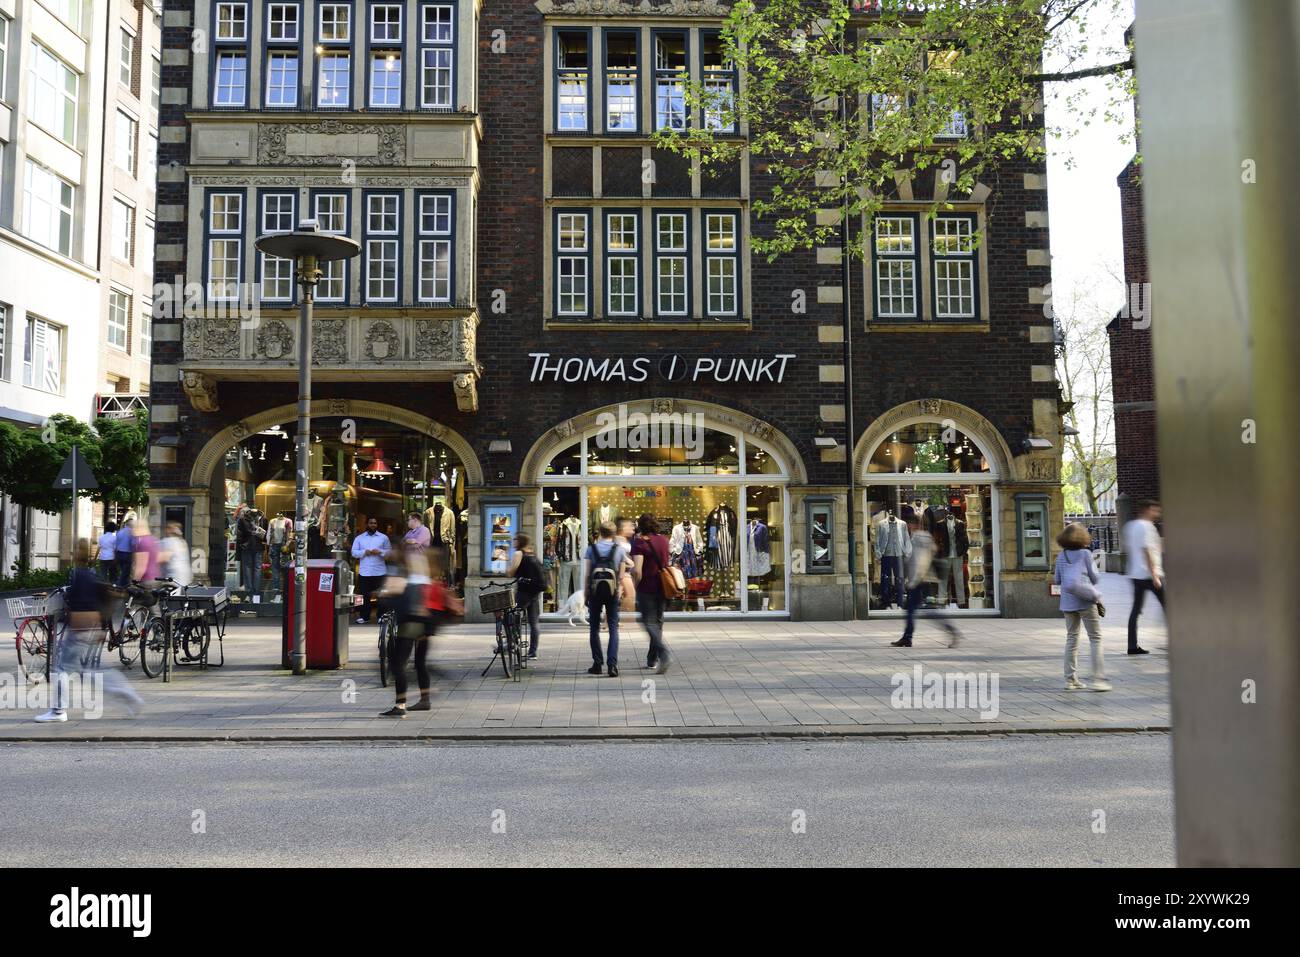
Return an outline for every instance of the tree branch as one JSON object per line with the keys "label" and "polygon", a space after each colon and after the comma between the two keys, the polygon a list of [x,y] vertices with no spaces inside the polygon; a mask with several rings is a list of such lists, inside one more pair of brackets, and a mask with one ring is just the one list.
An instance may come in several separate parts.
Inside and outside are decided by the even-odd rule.
{"label": "tree branch", "polygon": [[1132,70],[1135,65],[1131,57],[1125,61],[1078,70],[1052,73],[1042,73],[1029,75],[1026,79],[1030,82],[1066,82],[1098,76],[1111,75]]}

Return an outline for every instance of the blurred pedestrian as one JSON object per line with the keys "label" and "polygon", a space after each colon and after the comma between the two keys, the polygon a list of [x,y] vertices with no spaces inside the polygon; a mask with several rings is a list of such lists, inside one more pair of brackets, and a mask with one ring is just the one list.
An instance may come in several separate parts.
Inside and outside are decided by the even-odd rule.
{"label": "blurred pedestrian", "polygon": [[1091,647],[1092,689],[1098,692],[1111,691],[1111,685],[1106,681],[1100,620],[1105,611],[1097,586],[1100,580],[1090,550],[1092,538],[1081,524],[1071,523],[1058,535],[1057,542],[1061,549],[1055,564],[1054,581],[1060,588],[1060,608],[1066,620],[1066,638],[1064,668],[1067,690],[1080,690],[1085,687],[1077,675],[1078,642],[1081,625],[1086,630]]}
{"label": "blurred pedestrian", "polygon": [[357,575],[358,586],[363,600],[361,612],[356,620],[357,625],[368,623],[374,593],[381,588],[388,573],[387,559],[391,550],[391,544],[388,536],[378,531],[378,520],[372,516],[367,519],[365,531],[356,536],[351,547],[351,556],[358,560]]}
{"label": "blurred pedestrian", "polygon": [[1153,593],[1164,611],[1164,583],[1161,538],[1156,526],[1162,515],[1161,505],[1157,501],[1143,499],[1138,502],[1135,517],[1124,528],[1124,549],[1127,559],[1126,576],[1132,580],[1133,600],[1128,623],[1128,641],[1127,654],[1141,655],[1150,653],[1138,645],[1138,624],[1147,591]]}
{"label": "blurred pedestrian", "polygon": [[403,538],[403,542],[406,549],[422,552],[431,544],[431,534],[429,530],[424,524],[422,516],[420,512],[413,511],[408,514],[408,529]]}
{"label": "blurred pedestrian", "polygon": [[119,590],[125,590],[131,582],[133,567],[133,541],[132,527],[136,519],[136,512],[128,511],[123,517],[122,522],[118,529],[115,540],[115,561],[117,566],[118,578],[117,583]]}
{"label": "blurred pedestrian", "polygon": [[65,591],[68,625],[62,637],[58,639],[55,653],[51,708],[34,719],[38,722],[66,722],[68,708],[73,705],[70,684],[73,675],[78,675],[83,698],[83,708],[87,703],[86,684],[122,699],[133,716],[142,705],[142,700],[117,669],[102,670],[100,664],[100,646],[104,639],[110,596],[110,586],[99,578],[91,568],[92,552],[89,540],[81,538],[74,547],[74,567]]}
{"label": "blurred pedestrian", "polygon": [[[915,627],[915,620],[928,592],[928,583],[933,577],[932,565],[935,549],[933,537],[922,528],[918,515],[911,509],[903,511],[910,534],[910,552],[907,557],[906,592],[906,622],[903,636],[891,645],[898,647],[912,647]],[[942,617],[935,617],[935,621],[949,636],[949,648],[957,647],[961,639],[961,633],[951,621]]]}
{"label": "blurred pedestrian", "polygon": [[660,574],[669,567],[668,540],[660,531],[658,523],[653,515],[647,513],[640,516],[637,523],[637,535],[632,539],[631,550],[636,592],[636,602],[641,621],[649,637],[646,667],[660,674],[667,672],[671,657],[669,648],[663,637],[663,628],[666,599]]}
{"label": "blurred pedestrian", "polygon": [[102,579],[109,584],[117,584],[117,566],[115,555],[117,524],[110,520],[105,523],[104,532],[99,536],[97,558]]}
{"label": "blurred pedestrian", "polygon": [[161,564],[163,574],[177,583],[179,587],[183,588],[192,584],[193,578],[190,557],[190,549],[188,543],[183,536],[180,524],[176,522],[167,522],[164,537],[161,543]]}
{"label": "blurred pedestrian", "polygon": [[[617,663],[619,610],[619,582],[626,568],[631,565],[628,549],[616,543],[614,522],[605,521],[600,525],[598,538],[584,552],[586,596],[589,619],[589,638],[593,664],[587,673],[599,676],[607,665],[609,677],[619,677]],[[602,611],[609,624],[608,654],[602,654],[600,635]]]}
{"label": "blurred pedestrian", "polygon": [[536,556],[529,535],[517,534],[514,541],[515,550],[508,573],[516,579],[517,604],[525,609],[529,628],[529,643],[528,658],[535,659],[538,655],[541,605],[546,586],[543,568]]}
{"label": "blurred pedestrian", "polygon": [[[427,661],[430,642],[438,627],[448,615],[463,614],[463,603],[447,589],[440,579],[447,570],[439,565],[441,559],[435,551],[433,568],[422,550],[406,550],[399,561],[405,566],[403,578],[389,578],[384,585],[385,593],[396,597],[398,626],[389,659],[389,668],[395,683],[395,706],[379,716],[384,717],[404,718],[408,711],[431,711],[431,676]],[[420,696],[418,702],[407,708],[407,692],[406,659],[413,656]]]}
{"label": "blurred pedestrian", "polygon": [[151,586],[147,583],[155,582],[161,574],[161,545],[152,534],[146,519],[141,518],[134,521],[132,540],[132,578],[145,584],[146,589]]}

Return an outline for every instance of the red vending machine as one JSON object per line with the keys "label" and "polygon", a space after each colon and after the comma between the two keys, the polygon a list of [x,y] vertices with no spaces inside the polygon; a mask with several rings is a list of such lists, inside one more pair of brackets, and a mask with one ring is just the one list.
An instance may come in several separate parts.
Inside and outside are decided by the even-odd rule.
{"label": "red vending machine", "polygon": [[[349,627],[353,605],[351,569],[346,562],[334,559],[310,559],[307,564],[306,585],[306,619],[305,626],[306,664],[309,669],[338,669],[348,664]],[[282,624],[282,667],[290,669],[296,596],[292,569],[286,570],[284,613]]]}

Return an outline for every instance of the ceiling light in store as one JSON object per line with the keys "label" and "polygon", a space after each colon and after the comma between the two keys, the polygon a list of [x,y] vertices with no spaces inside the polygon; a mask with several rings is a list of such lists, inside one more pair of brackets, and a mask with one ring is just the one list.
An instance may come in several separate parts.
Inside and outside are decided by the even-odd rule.
{"label": "ceiling light in store", "polygon": [[368,476],[391,476],[393,471],[383,459],[383,453],[381,449],[375,448],[375,457],[367,468],[360,470],[360,474]]}

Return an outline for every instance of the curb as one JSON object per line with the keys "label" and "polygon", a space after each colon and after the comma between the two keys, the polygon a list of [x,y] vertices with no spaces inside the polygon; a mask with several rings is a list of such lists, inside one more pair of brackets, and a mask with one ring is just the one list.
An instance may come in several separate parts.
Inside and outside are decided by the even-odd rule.
{"label": "curb", "polygon": [[1036,735],[1167,734],[1171,730],[1169,725],[1067,725],[1049,727],[937,725],[921,728],[838,726],[805,727],[801,726],[706,728],[674,728],[508,729],[435,729],[406,734],[359,733],[355,734],[269,734],[247,733],[108,734],[47,737],[32,735],[0,736],[0,745],[14,743],[70,744],[185,743],[258,744],[281,743],[312,744],[345,744],[387,742],[420,743],[463,743],[578,742],[717,741],[780,739],[828,740],[861,738],[968,737]]}

